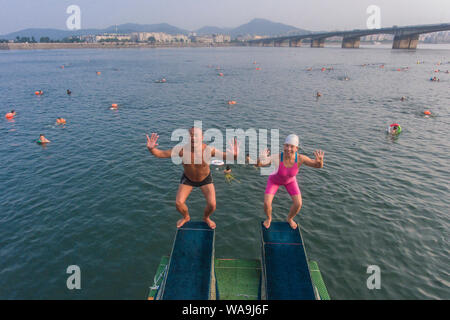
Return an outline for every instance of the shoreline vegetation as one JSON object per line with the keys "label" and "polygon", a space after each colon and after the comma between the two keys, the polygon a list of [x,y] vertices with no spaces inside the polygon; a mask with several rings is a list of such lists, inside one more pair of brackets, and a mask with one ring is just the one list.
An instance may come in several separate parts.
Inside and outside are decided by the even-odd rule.
{"label": "shoreline vegetation", "polygon": [[144,43],[122,42],[105,42],[89,43],[85,42],[73,43],[58,43],[0,43],[0,50],[37,50],[60,49],[84,49],[115,48],[119,49],[124,48],[171,48],[194,47],[225,47],[246,46],[246,44],[242,42],[218,43],[160,43]]}

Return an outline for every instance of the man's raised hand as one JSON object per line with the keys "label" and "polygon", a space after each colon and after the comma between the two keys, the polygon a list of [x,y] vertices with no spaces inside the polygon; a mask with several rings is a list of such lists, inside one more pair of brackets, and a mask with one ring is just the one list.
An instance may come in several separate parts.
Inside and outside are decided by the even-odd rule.
{"label": "man's raised hand", "polygon": [[159,145],[158,144],[157,141],[159,137],[156,133],[152,133],[151,138],[149,138],[148,134],[146,134],[147,140],[147,148],[150,150],[154,148]]}
{"label": "man's raised hand", "polygon": [[227,150],[227,152],[234,155],[234,157],[237,157],[239,153],[239,148],[240,144],[235,137],[234,139],[229,141],[229,146]]}

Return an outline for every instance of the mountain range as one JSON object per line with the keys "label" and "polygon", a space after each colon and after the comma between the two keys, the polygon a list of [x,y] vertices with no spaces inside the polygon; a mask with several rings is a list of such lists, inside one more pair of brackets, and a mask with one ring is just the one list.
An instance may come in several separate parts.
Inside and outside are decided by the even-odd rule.
{"label": "mountain range", "polygon": [[48,37],[53,40],[61,40],[66,37],[74,36],[98,34],[109,33],[120,33],[143,32],[163,32],[169,34],[183,34],[187,35],[194,31],[197,35],[214,34],[224,34],[229,35],[234,38],[240,35],[254,35],[277,36],[297,34],[308,34],[312,32],[288,25],[280,23],[276,23],[265,19],[254,19],[248,23],[239,26],[235,28],[223,28],[212,26],[206,26],[199,29],[190,31],[176,27],[166,23],[156,24],[136,24],[130,23],[112,26],[102,29],[82,29],[73,31],[56,29],[42,28],[35,28],[25,29],[4,35],[0,35],[0,39],[14,40],[17,37],[34,37],[38,42],[41,37]]}

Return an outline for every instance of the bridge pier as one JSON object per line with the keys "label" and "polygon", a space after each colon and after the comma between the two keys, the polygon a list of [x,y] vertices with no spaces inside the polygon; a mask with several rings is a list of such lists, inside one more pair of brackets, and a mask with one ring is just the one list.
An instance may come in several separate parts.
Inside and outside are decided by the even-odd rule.
{"label": "bridge pier", "polygon": [[359,48],[360,44],[360,37],[344,37],[342,41],[342,48]]}
{"label": "bridge pier", "polygon": [[324,46],[325,38],[320,38],[318,39],[311,39],[311,47],[316,48],[323,48]]}
{"label": "bridge pier", "polygon": [[392,49],[416,49],[417,47],[419,36],[418,34],[414,34],[412,35],[395,35]]}
{"label": "bridge pier", "polygon": [[301,39],[297,40],[291,39],[293,40],[289,40],[289,47],[301,47],[302,40]]}
{"label": "bridge pier", "polygon": [[289,46],[289,40],[281,40],[277,41],[274,41],[274,47],[285,47]]}

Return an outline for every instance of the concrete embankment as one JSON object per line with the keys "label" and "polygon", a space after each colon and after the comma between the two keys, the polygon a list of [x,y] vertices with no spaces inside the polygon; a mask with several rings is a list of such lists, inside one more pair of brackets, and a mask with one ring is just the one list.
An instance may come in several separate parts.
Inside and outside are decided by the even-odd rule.
{"label": "concrete embankment", "polygon": [[98,49],[105,48],[109,49],[113,48],[117,49],[128,48],[171,48],[194,47],[220,47],[241,46],[246,45],[242,43],[216,43],[212,44],[202,43],[192,43],[184,44],[180,43],[162,44],[136,43],[110,42],[104,42],[102,43],[0,43],[0,50],[37,50],[60,49]]}

